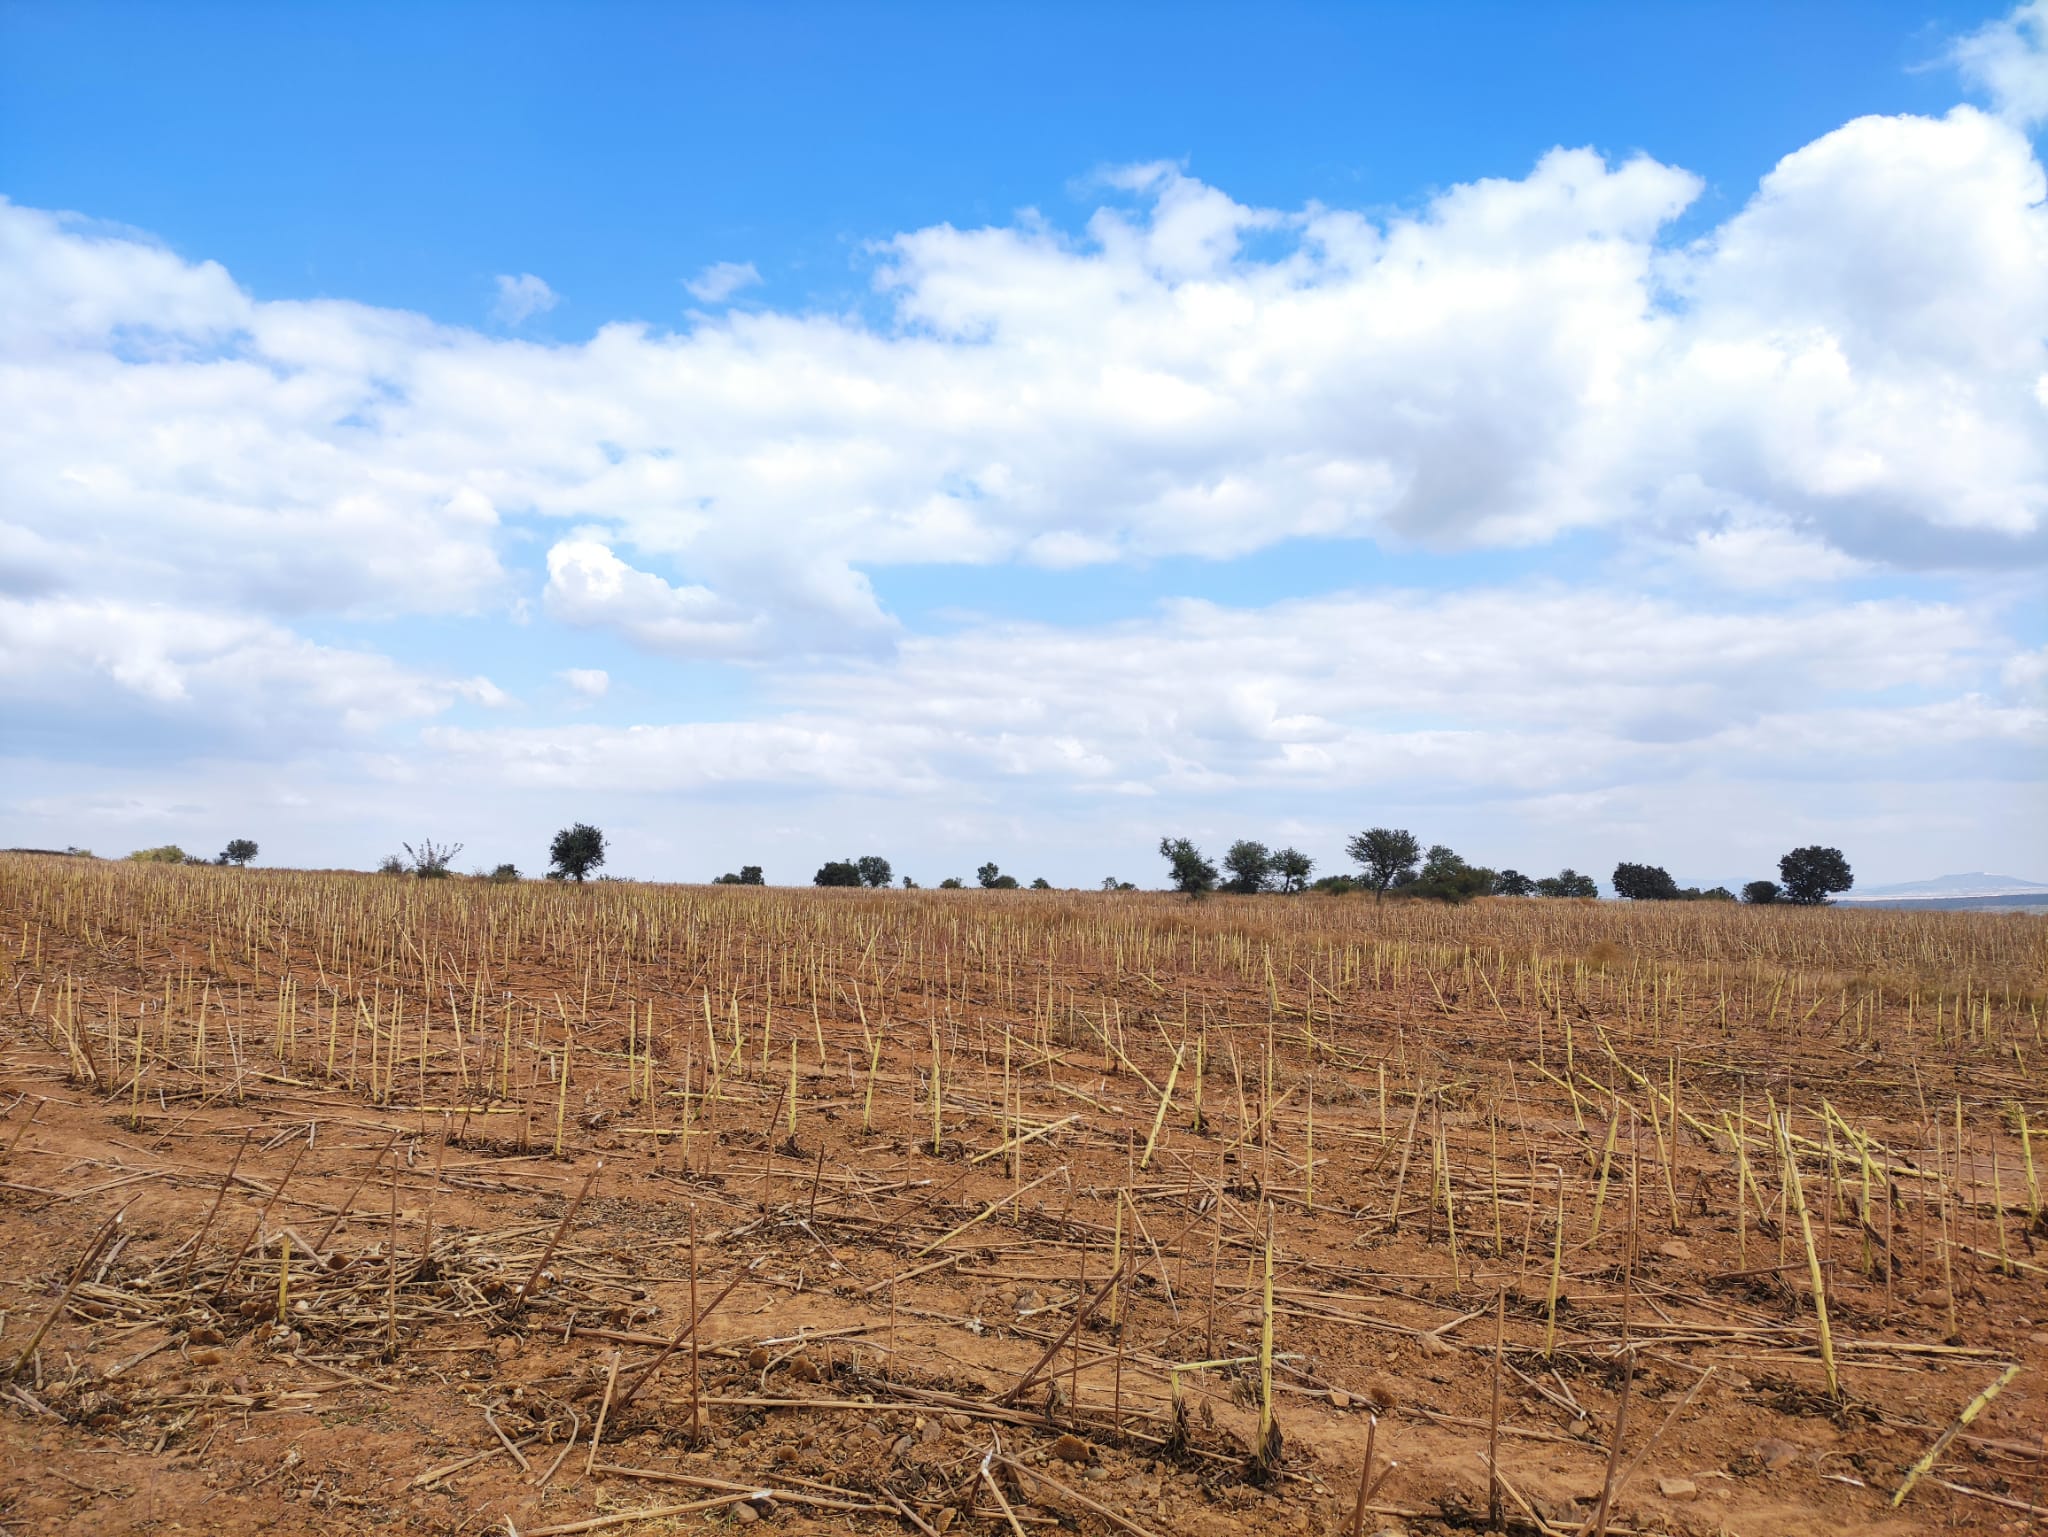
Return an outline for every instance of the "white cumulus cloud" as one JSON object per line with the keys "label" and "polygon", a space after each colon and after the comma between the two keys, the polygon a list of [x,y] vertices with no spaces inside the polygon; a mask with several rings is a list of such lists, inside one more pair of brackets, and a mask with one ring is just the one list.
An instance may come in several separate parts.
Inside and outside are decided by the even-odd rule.
{"label": "white cumulus cloud", "polygon": [[881,243],[874,278],[890,318],[724,311],[675,334],[618,323],[575,345],[512,340],[341,301],[254,301],[217,267],[54,215],[0,203],[0,564],[0,580],[144,595],[183,581],[201,548],[212,588],[268,614],[462,612],[512,601],[500,554],[511,526],[568,552],[550,565],[549,606],[572,623],[612,624],[653,649],[733,655],[869,646],[892,631],[865,573],[893,565],[1028,563],[1056,568],[1184,555],[1226,560],[1298,536],[1369,538],[1446,549],[1539,545],[1587,529],[1691,547],[1736,515],[1786,530],[1787,543],[1887,571],[2039,564],[2048,548],[2048,206],[2034,149],[2010,123],[1961,107],[1943,117],[1861,118],[1787,156],[1737,214],[1683,246],[1666,233],[1700,187],[1682,168],[1557,149],[1525,175],[1455,185],[1408,215],[1252,208],[1168,165],[1110,177],[1107,203],[1072,233],[1031,215],[984,229],[916,229]]}
{"label": "white cumulus cloud", "polygon": [[1949,56],[1969,81],[1988,95],[2000,113],[2026,126],[2048,121],[2048,0],[2026,0],[2011,12],[1956,41]]}
{"label": "white cumulus cloud", "polygon": [[2015,683],[2031,674],[1989,625],[1950,605],[1892,600],[1776,611],[1705,609],[1594,590],[1534,586],[1447,594],[1347,594],[1244,609],[1183,600],[1148,618],[1086,628],[1011,622],[904,640],[886,660],[776,674],[773,690],[784,708],[762,719],[613,728],[432,729],[428,740],[475,771],[529,786],[679,792],[740,780],[893,794],[941,789],[970,798],[1021,782],[1040,795],[1457,788],[1484,795],[1565,793],[1594,784],[1664,782],[1711,770],[1739,780],[1797,773],[1838,758],[1864,774],[1943,766],[1956,750],[1995,755],[2048,744],[2048,716],[2021,692],[1995,692],[2001,666]]}
{"label": "white cumulus cloud", "polygon": [[460,699],[494,709],[514,703],[490,678],[432,675],[373,652],[314,644],[268,621],[209,609],[64,596],[23,600],[0,597],[0,705],[19,726],[34,721],[38,732],[92,731],[109,719],[123,720],[135,732],[152,726],[222,734],[222,744],[247,749],[250,739],[267,737],[274,752],[334,733],[361,734],[442,714]]}

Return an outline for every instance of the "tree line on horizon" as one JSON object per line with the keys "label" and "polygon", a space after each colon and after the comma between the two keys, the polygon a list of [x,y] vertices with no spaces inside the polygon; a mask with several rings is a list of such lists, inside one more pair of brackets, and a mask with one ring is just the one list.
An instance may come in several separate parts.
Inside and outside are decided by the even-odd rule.
{"label": "tree line on horizon", "polygon": [[[1230,845],[1219,868],[1189,838],[1161,837],[1158,853],[1168,862],[1169,888],[1193,899],[1215,892],[1240,894],[1321,892],[1335,896],[1368,889],[1378,902],[1388,895],[1458,904],[1482,896],[1594,899],[1601,895],[1597,881],[1568,867],[1546,878],[1473,864],[1442,843],[1425,848],[1409,830],[1374,826],[1347,839],[1345,851],[1360,873],[1329,875],[1310,882],[1316,861],[1293,846],[1273,849],[1258,840],[1240,839]],[[1739,901],[1751,905],[1819,905],[1853,886],[1853,872],[1839,849],[1814,845],[1793,849],[1779,860],[1779,879],[1748,881],[1738,895],[1724,887],[1682,889],[1663,867],[1624,860],[1612,872],[1613,895],[1629,901]],[[580,821],[557,832],[550,844],[547,879],[582,884],[607,861],[607,840],[600,828]],[[464,845],[425,839],[380,862],[379,873],[427,879],[447,878]],[[821,864],[811,883],[819,887],[885,889],[896,879],[891,862],[880,855],[868,854]],[[172,844],[132,852],[128,860],[147,863],[208,864]],[[211,864],[245,868],[260,852],[256,841],[236,837]],[[1021,882],[989,860],[975,872],[981,889],[1019,890]],[[762,866],[745,865],[715,878],[712,884],[765,886]],[[509,861],[476,876],[501,884],[524,879]],[[1104,891],[1135,891],[1135,884],[1110,875],[1100,883]],[[964,889],[964,880],[948,876],[938,889]],[[1032,890],[1054,889],[1040,876],[1029,883]],[[904,874],[902,889],[918,889],[915,880]]]}
{"label": "tree line on horizon", "polygon": [[[126,857],[131,862],[188,865],[204,865],[245,867],[257,857],[260,847],[255,841],[244,838],[236,838],[228,841],[222,852],[210,860],[189,854],[177,844],[168,844],[134,851]],[[64,852],[74,855],[89,855],[90,851],[74,847]]]}
{"label": "tree line on horizon", "polygon": [[[1388,894],[1457,904],[1480,896],[1598,898],[1598,882],[1566,866],[1555,876],[1533,878],[1515,870],[1473,865],[1443,843],[1424,848],[1409,830],[1374,826],[1346,840],[1346,853],[1359,867],[1360,874],[1327,876],[1307,885],[1314,862],[1292,848],[1275,851],[1252,839],[1232,843],[1219,870],[1188,838],[1162,837],[1158,851],[1168,864],[1171,889],[1195,899],[1216,890],[1240,893],[1313,890],[1338,894],[1361,889],[1372,891],[1377,902]],[[1791,850],[1779,860],[1780,879],[1748,882],[1739,897],[1725,887],[1680,887],[1662,866],[1623,861],[1611,877],[1615,897],[1633,901],[1740,901],[1752,905],[1818,905],[1854,885],[1851,868],[1839,849],[1814,845]]]}

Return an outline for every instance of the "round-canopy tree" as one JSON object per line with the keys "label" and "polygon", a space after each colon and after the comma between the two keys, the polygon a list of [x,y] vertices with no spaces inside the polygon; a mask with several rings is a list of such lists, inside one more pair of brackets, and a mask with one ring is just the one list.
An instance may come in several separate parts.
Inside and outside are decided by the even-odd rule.
{"label": "round-canopy tree", "polygon": [[1218,881],[1218,871],[1215,865],[1206,859],[1188,838],[1161,838],[1160,853],[1169,863],[1171,887],[1194,900],[1214,889]]}
{"label": "round-canopy tree", "polygon": [[1272,871],[1279,879],[1281,891],[1291,893],[1305,890],[1315,862],[1311,857],[1290,846],[1276,851],[1272,857]]}
{"label": "round-canopy tree", "polygon": [[1231,845],[1224,858],[1224,868],[1231,873],[1224,889],[1239,894],[1254,894],[1264,890],[1273,872],[1274,859],[1271,851],[1261,842],[1254,840],[1238,840]]}
{"label": "round-canopy tree", "polygon": [[1839,849],[1820,846],[1807,846],[1792,850],[1780,859],[1780,871],[1784,900],[1799,905],[1820,905],[1826,903],[1830,894],[1851,889],[1854,879],[1849,864]]}
{"label": "round-canopy tree", "polygon": [[1423,855],[1415,835],[1405,830],[1376,827],[1357,835],[1347,841],[1346,851],[1365,871],[1364,883],[1374,890],[1377,901],[1399,877],[1411,873]]}
{"label": "round-canopy tree", "polygon": [[245,867],[258,856],[259,846],[255,841],[245,838],[236,838],[229,841],[218,858],[217,864]]}
{"label": "round-canopy tree", "polygon": [[557,832],[550,847],[551,865],[561,878],[571,879],[579,883],[586,881],[590,872],[606,863],[606,843],[601,830],[589,824],[578,823]]}
{"label": "round-canopy tree", "polygon": [[1471,865],[1447,846],[1435,845],[1430,848],[1419,875],[1400,884],[1397,889],[1409,897],[1434,899],[1453,905],[1491,893],[1496,877],[1491,869]]}
{"label": "round-canopy tree", "polygon": [[1581,874],[1566,866],[1557,876],[1539,879],[1536,883],[1537,894],[1546,897],[1581,898],[1592,899],[1598,896],[1597,883],[1590,877]]}
{"label": "round-canopy tree", "polygon": [[1657,900],[1679,900],[1681,893],[1674,880],[1664,868],[1645,864],[1622,862],[1617,865],[1612,878],[1617,897],[1634,901]]}

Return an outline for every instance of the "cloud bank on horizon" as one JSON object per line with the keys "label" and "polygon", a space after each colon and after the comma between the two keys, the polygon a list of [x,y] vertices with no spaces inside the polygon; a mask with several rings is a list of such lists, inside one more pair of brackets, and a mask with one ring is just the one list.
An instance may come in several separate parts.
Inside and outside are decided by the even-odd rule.
{"label": "cloud bank on horizon", "polygon": [[[1077,881],[1120,835],[1132,875],[1161,829],[1329,838],[1405,807],[1509,862],[1651,856],[1713,874],[1758,848],[1808,834],[1896,852],[1884,869],[2042,862],[2048,660],[2037,613],[2048,549],[2048,180],[2031,134],[2048,116],[2048,0],[1957,41],[1951,60],[1987,105],[1852,121],[1787,154],[1728,219],[1678,234],[1703,185],[1683,167],[1559,147],[1523,173],[1450,186],[1405,212],[1247,206],[1180,164],[1129,165],[1098,176],[1099,207],[1076,229],[1029,211],[985,228],[920,227],[873,242],[871,308],[833,313],[740,303],[761,273],[731,260],[677,281],[700,307],[677,329],[618,319],[571,343],[520,334],[560,297],[534,273],[496,277],[489,330],[338,299],[257,299],[219,264],[73,213],[0,202],[0,692],[15,783],[6,842],[148,840],[263,814],[300,829],[304,858],[347,862],[345,816],[482,814],[539,827],[599,808],[650,831],[640,873],[700,878],[763,843],[815,862],[857,836],[948,867],[993,838]],[[1012,572],[1028,593],[1097,571],[1357,547],[1340,577],[1256,600],[1178,599],[1107,619],[915,614],[887,596],[900,573]],[[472,633],[474,667],[436,666],[422,633]],[[689,796],[716,808],[714,837],[652,830],[688,817]],[[1402,583],[1372,579],[1373,551],[1402,552]]]}

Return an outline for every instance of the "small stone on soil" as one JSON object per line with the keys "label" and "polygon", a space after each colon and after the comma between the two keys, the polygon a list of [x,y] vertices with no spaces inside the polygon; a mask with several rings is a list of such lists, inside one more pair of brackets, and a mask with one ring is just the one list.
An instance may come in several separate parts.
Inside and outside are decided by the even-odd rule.
{"label": "small stone on soil", "polygon": [[1799,1456],[1800,1448],[1792,1443],[1779,1438],[1771,1437],[1759,1441],[1753,1449],[1754,1454],[1767,1470],[1775,1472],[1793,1463]]}

